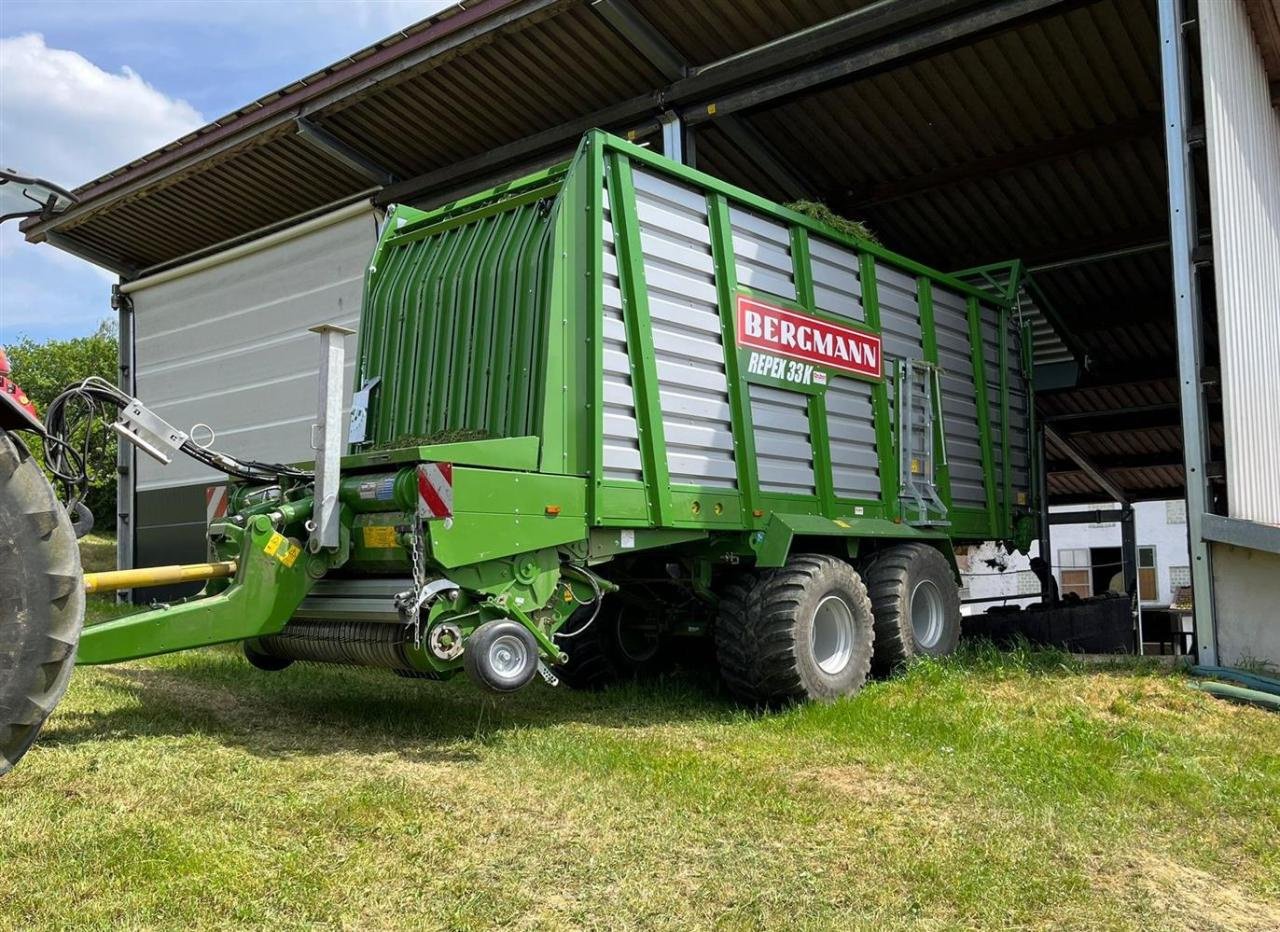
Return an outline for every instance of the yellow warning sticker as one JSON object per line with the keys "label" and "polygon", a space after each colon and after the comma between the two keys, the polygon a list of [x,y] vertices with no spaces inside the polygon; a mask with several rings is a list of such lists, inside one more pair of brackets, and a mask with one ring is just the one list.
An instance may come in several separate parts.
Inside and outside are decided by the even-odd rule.
{"label": "yellow warning sticker", "polygon": [[394,525],[372,525],[363,527],[363,538],[364,546],[370,548],[394,548],[398,546],[396,531]]}
{"label": "yellow warning sticker", "polygon": [[270,538],[264,547],[264,552],[269,555],[275,555],[281,546],[286,543],[286,538],[276,531]]}
{"label": "yellow warning sticker", "polygon": [[292,567],[296,561],[302,550],[301,546],[295,544],[282,551],[279,558],[283,565],[287,567]]}
{"label": "yellow warning sticker", "polygon": [[919,474],[923,472],[923,468],[920,460],[916,458],[912,458],[910,466],[910,470],[912,474]]}

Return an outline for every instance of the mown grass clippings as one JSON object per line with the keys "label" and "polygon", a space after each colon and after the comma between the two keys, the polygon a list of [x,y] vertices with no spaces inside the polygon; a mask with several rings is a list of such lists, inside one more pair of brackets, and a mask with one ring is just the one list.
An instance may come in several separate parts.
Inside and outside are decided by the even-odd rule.
{"label": "mown grass clippings", "polygon": [[797,200],[783,205],[788,209],[801,214],[826,225],[846,235],[856,237],[880,245],[880,239],[865,222],[846,218],[834,212],[830,207],[820,202],[808,200]]}
{"label": "mown grass clippings", "polygon": [[[922,663],[847,700],[762,716],[737,709],[697,680],[679,677],[587,695],[538,686],[502,700],[482,695],[463,680],[437,685],[361,670],[299,664],[275,675],[258,672],[225,647],[79,672],[40,743],[0,786],[0,903],[12,927],[530,928],[1080,928],[1267,929],[1280,907],[1280,809],[1280,717],[1193,693],[1181,675],[1136,663],[1099,669],[1051,652],[970,650],[949,661]],[[1163,886],[1175,879],[1191,890],[1187,901]]]}

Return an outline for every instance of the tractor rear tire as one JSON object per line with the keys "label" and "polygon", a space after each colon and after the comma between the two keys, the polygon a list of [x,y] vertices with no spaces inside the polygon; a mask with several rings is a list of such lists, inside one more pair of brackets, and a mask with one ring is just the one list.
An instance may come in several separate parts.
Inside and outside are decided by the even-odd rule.
{"label": "tractor rear tire", "polygon": [[883,676],[917,656],[941,657],[953,653],[960,642],[961,624],[959,589],[947,559],[936,549],[920,542],[891,546],[876,554],[864,571],[873,607],[876,631],[873,671]]}
{"label": "tractor rear tire", "polygon": [[872,654],[873,624],[871,604],[861,578],[849,563],[829,555],[794,555],[782,569],[741,575],[723,591],[716,627],[717,656],[724,682],[738,699],[757,706],[775,706],[803,700],[829,701],[856,693],[866,682]]}
{"label": "tractor rear tire", "polygon": [[70,520],[38,465],[18,436],[0,430],[0,776],[9,771],[32,745],[45,721],[64,694],[72,672],[84,614],[85,600],[79,551]]}

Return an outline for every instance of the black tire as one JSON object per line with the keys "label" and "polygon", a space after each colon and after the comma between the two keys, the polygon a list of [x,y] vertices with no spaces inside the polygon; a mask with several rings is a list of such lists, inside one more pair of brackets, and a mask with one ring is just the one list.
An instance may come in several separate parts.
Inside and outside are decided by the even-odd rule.
{"label": "black tire", "polygon": [[[564,635],[555,642],[569,658],[567,662],[553,666],[553,672],[566,685],[574,689],[596,691],[629,679],[644,679],[659,674],[670,666],[670,654],[658,629],[658,619],[644,616],[647,607],[620,594],[605,599],[597,616],[591,621],[593,606],[580,608],[562,630]],[[657,612],[657,607],[647,606],[648,612]]]}
{"label": "black tire", "polygon": [[866,589],[856,571],[847,562],[825,555],[794,555],[781,570],[742,574],[725,587],[716,626],[717,657],[724,682],[737,698],[751,704],[769,706],[804,700],[828,701],[856,693],[866,681],[872,656],[873,626],[871,606]]}
{"label": "black tire", "polygon": [[[925,544],[911,543],[889,547],[877,553],[863,571],[871,599],[876,629],[873,669],[879,675],[887,674],[916,656],[944,656],[954,652],[959,642],[961,625],[959,589],[947,559],[936,549]],[[913,624],[913,597],[918,610]],[[927,609],[921,599],[931,604]]]}
{"label": "black tire", "polygon": [[71,522],[39,467],[18,437],[0,430],[0,776],[9,771],[34,742],[43,724],[63,695],[72,672],[83,620],[85,602],[79,553]]}
{"label": "black tire", "polygon": [[483,623],[466,639],[463,656],[465,669],[475,683],[493,692],[504,693],[514,692],[528,684],[538,672],[539,648],[533,634],[522,625],[513,621],[500,619]]}
{"label": "black tire", "polygon": [[265,672],[277,672],[285,669],[295,662],[292,658],[279,657],[256,650],[248,640],[242,643],[242,651],[247,661],[254,667]]}

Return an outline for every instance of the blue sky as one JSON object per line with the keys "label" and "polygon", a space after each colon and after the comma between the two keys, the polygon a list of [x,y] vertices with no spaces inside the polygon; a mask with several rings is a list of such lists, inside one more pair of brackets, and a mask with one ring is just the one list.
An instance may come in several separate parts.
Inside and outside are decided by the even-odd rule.
{"label": "blue sky", "polygon": [[[244,0],[117,2],[66,0],[0,0],[0,163],[72,187],[119,166],[253,100],[449,5],[451,0]],[[0,232],[0,344],[24,335],[39,339],[91,333],[101,319],[113,316],[108,304],[113,275],[44,245],[26,244],[11,221]]]}

